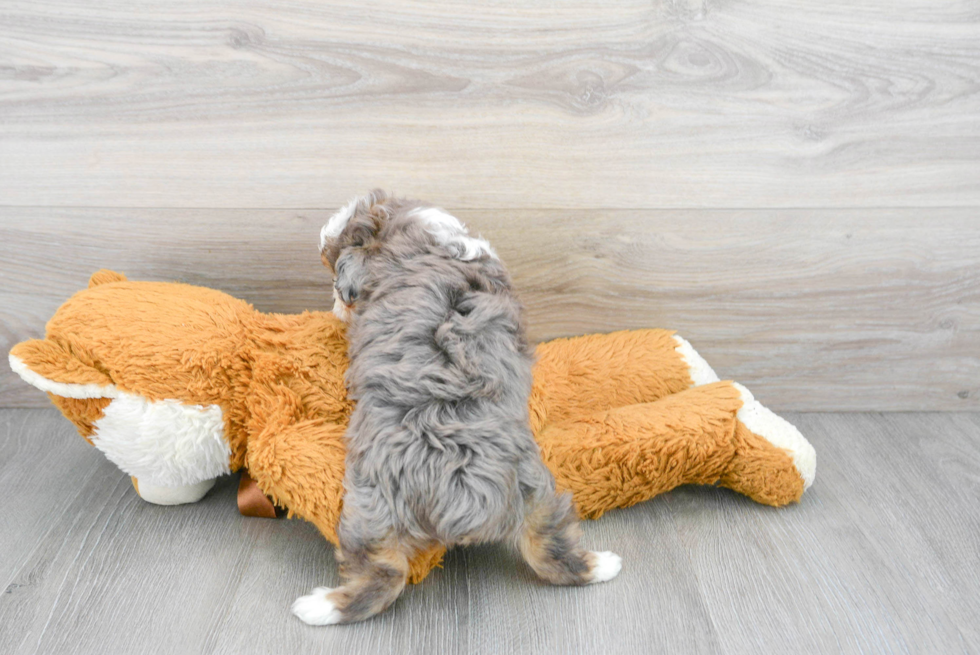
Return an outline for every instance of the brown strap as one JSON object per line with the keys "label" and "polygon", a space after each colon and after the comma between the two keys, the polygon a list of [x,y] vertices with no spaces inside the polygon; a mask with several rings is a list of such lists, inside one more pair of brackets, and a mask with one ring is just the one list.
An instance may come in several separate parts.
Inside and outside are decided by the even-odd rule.
{"label": "brown strap", "polygon": [[276,508],[272,502],[258,487],[256,483],[249,475],[246,470],[242,469],[237,499],[238,507],[241,515],[246,516],[265,518],[277,518],[278,514]]}

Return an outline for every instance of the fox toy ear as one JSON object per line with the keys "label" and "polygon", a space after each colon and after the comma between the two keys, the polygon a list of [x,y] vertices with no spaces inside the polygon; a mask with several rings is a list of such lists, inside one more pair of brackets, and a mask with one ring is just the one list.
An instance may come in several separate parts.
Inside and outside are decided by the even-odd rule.
{"label": "fox toy ear", "polygon": [[127,280],[126,275],[107,269],[101,269],[92,274],[89,280],[88,287],[92,288],[99,285],[117,282],[126,282]]}
{"label": "fox toy ear", "polygon": [[43,391],[67,398],[83,399],[96,398],[112,398],[117,396],[118,392],[112,381],[106,374],[87,364],[54,342],[47,340],[34,339],[17,344],[9,353],[10,368],[28,383]]}

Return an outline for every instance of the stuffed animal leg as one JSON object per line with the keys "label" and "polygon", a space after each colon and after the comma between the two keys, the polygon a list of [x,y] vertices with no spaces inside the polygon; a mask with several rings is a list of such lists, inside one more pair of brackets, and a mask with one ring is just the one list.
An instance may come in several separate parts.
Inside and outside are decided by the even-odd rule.
{"label": "stuffed animal leg", "polygon": [[[546,426],[538,436],[543,458],[555,476],[558,486],[572,492],[581,515],[587,518],[597,518],[610,508],[626,507],[649,499],[683,484],[721,484],[768,505],[782,505],[798,500],[808,483],[794,462],[793,453],[775,445],[787,430],[796,432],[789,424],[773,426],[781,435],[762,436],[749,429],[738,417],[745,405],[742,389],[730,382],[719,382],[688,389],[653,402],[596,411],[583,417]],[[805,452],[803,444],[794,444]]]}
{"label": "stuffed animal leg", "polygon": [[606,409],[654,401],[698,384],[717,381],[717,376],[687,342],[668,330],[656,329],[643,329],[556,339],[537,346],[531,405],[532,428],[539,428],[544,425],[586,415],[598,409]]}
{"label": "stuffed animal leg", "polygon": [[721,484],[766,504],[779,506],[798,500],[815,476],[815,452],[803,436],[793,426],[758,403],[744,386],[722,381],[687,341],[668,330],[647,329],[553,340],[538,346],[531,419],[545,460],[561,486],[573,492],[583,517],[597,517],[609,509],[634,504],[682,484]]}

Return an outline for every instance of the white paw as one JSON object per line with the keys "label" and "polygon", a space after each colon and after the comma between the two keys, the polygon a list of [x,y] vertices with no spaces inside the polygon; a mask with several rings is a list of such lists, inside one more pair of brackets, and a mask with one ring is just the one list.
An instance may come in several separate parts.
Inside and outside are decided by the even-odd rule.
{"label": "white paw", "polygon": [[310,595],[298,597],[292,606],[292,611],[300,620],[310,625],[329,625],[339,623],[342,619],[341,613],[326,596],[334,589],[323,587],[314,588]]}
{"label": "white paw", "polygon": [[619,573],[622,567],[622,562],[621,557],[611,552],[606,551],[602,552],[594,552],[595,560],[595,564],[592,570],[592,578],[590,584],[608,581],[616,577]]}

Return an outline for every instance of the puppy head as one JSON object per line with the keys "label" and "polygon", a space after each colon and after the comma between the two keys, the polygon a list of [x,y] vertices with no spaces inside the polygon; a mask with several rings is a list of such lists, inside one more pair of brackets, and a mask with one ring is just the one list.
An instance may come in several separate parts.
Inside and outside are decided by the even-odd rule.
{"label": "puppy head", "polygon": [[462,261],[473,261],[485,258],[498,259],[487,240],[469,235],[467,228],[455,217],[440,209],[415,201],[392,198],[382,190],[374,190],[366,195],[354,198],[330,218],[321,230],[320,239],[321,260],[334,273],[334,314],[347,322],[356,301],[366,292],[365,283],[368,277],[368,262],[385,251],[393,256],[404,257],[423,252],[438,252],[446,257]]}
{"label": "puppy head", "polygon": [[322,228],[320,234],[320,245],[321,257],[325,266],[336,273],[336,264],[342,252],[350,248],[362,248],[377,239],[383,225],[390,217],[394,202],[384,191],[374,190],[366,195],[354,198],[334,214]]}
{"label": "puppy head", "polygon": [[359,296],[365,275],[366,262],[371,253],[378,250],[380,243],[380,234],[391,217],[394,201],[382,190],[375,190],[364,196],[355,197],[333,215],[323,227],[320,234],[320,249],[322,262],[334,275],[333,295],[334,302],[333,312],[343,321],[349,320],[352,307]]}

